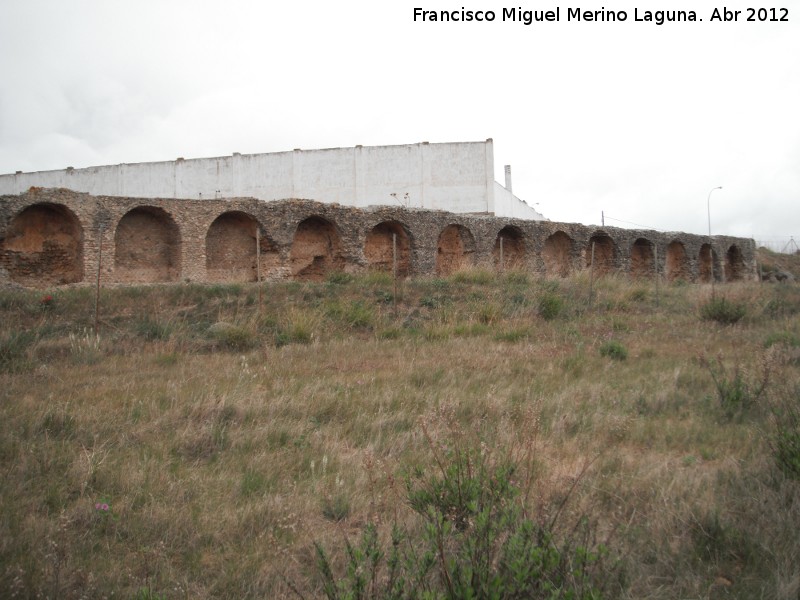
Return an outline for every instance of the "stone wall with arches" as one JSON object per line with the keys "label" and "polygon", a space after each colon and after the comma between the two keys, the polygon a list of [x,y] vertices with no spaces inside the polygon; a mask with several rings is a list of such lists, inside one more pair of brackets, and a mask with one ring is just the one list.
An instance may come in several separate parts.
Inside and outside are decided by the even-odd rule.
{"label": "stone wall with arches", "polygon": [[105,285],[168,282],[245,282],[261,280],[322,280],[335,271],[397,270],[401,276],[446,275],[465,268],[519,269],[552,279],[591,269],[597,277],[617,272],[636,278],[660,277],[669,281],[706,282],[756,279],[755,243],[749,239],[724,236],[707,236],[503,218],[397,207],[355,208],[303,200],[265,202],[250,198],[210,200],[150,199],[95,196],[63,189],[32,188],[22,195],[0,196],[0,282],[36,288],[96,282],[98,274]]}

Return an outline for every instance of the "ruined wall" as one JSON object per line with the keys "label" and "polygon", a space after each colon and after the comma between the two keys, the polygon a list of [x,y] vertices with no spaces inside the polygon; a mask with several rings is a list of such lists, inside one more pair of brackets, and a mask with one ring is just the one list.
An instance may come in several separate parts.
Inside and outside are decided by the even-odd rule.
{"label": "ruined wall", "polygon": [[374,269],[391,271],[393,235],[397,241],[398,270],[401,275],[445,275],[473,265],[487,269],[516,268],[547,277],[563,277],[591,268],[597,276],[614,272],[652,278],[655,270],[670,281],[709,282],[713,271],[717,281],[756,279],[755,246],[753,240],[722,236],[706,236],[502,218],[397,207],[357,208],[299,200],[265,202],[250,198],[218,200],[188,200],[94,196],[63,189],[32,188],[22,195],[0,196],[0,280],[34,288],[96,281],[99,263],[102,283],[255,281],[259,267],[263,280],[320,280],[333,271],[359,272]]}

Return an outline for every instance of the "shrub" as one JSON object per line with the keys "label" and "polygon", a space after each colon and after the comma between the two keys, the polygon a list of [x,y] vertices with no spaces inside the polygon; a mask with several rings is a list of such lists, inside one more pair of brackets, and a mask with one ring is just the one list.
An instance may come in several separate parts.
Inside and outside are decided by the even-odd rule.
{"label": "shrub", "polygon": [[711,300],[702,306],[700,310],[701,317],[705,320],[709,320],[724,324],[734,324],[743,318],[746,314],[747,310],[744,303],[729,301],[723,297]]}
{"label": "shrub", "polygon": [[800,387],[795,386],[794,389],[790,388],[783,390],[770,403],[772,430],[768,437],[768,441],[776,464],[786,477],[793,479],[800,479],[800,405],[798,401],[800,397]]}
{"label": "shrub", "polygon": [[610,358],[621,361],[627,359],[628,353],[627,349],[619,342],[615,340],[610,340],[600,345],[599,351],[601,356]]}
{"label": "shrub", "polygon": [[495,274],[490,271],[482,269],[467,269],[465,270],[459,271],[452,275],[452,281],[458,283],[480,285],[487,285],[495,281]]}
{"label": "shrub", "polygon": [[721,406],[725,414],[730,418],[746,412],[755,406],[766,389],[769,382],[771,371],[771,361],[765,357],[761,362],[761,371],[754,375],[746,374],[738,364],[734,367],[732,372],[725,368],[721,356],[717,357],[716,361],[712,361],[701,356],[699,360],[701,365],[707,369],[714,383]]}
{"label": "shrub", "polygon": [[149,318],[146,318],[135,323],[134,328],[137,335],[149,341],[169,339],[172,329],[168,324],[160,323]]}
{"label": "shrub", "polygon": [[357,546],[345,540],[345,573],[337,575],[327,551],[316,543],[317,569],[325,596],[330,599],[349,598],[548,598],[600,599],[615,577],[615,568],[608,568],[606,546],[593,542],[593,528],[584,517],[564,535],[557,535],[555,522],[562,514],[560,507],[552,512],[556,517],[532,519],[526,515],[519,479],[528,480],[517,461],[495,458],[486,447],[462,447],[458,438],[442,449],[425,433],[434,456],[430,471],[420,466],[406,477],[407,502],[424,527],[410,529],[419,533],[413,537],[394,524],[387,551],[382,547],[376,525],[368,523]]}
{"label": "shrub", "polygon": [[548,321],[555,319],[563,312],[563,299],[551,293],[547,293],[539,299],[538,312],[539,316]]}
{"label": "shrub", "polygon": [[335,271],[330,273],[327,277],[327,283],[334,285],[342,285],[350,283],[355,278],[351,274],[341,271]]}
{"label": "shrub", "polygon": [[245,327],[222,322],[217,322],[209,328],[209,333],[222,349],[241,351],[249,350],[256,346],[256,340],[255,336],[250,330]]}
{"label": "shrub", "polygon": [[320,325],[320,317],[315,313],[298,309],[291,309],[284,320],[278,327],[274,335],[275,346],[279,347],[293,343],[308,344],[314,340],[316,331]]}
{"label": "shrub", "polygon": [[343,493],[339,492],[331,496],[323,496],[321,509],[324,517],[330,521],[339,522],[348,518],[351,511],[350,501]]}
{"label": "shrub", "polygon": [[35,340],[35,335],[28,331],[14,332],[0,339],[0,372],[12,372],[22,370],[30,366],[27,356],[28,348],[32,345]]}
{"label": "shrub", "polygon": [[774,333],[768,335],[764,343],[764,348],[769,348],[775,345],[782,345],[791,348],[796,348],[800,347],[800,337],[788,331],[783,331]]}

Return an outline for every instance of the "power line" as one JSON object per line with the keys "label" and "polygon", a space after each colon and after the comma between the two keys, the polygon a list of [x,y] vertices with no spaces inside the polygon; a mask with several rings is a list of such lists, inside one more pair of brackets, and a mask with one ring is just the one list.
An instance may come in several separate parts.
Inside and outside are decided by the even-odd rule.
{"label": "power line", "polygon": [[658,229],[654,227],[631,222],[615,218],[605,215],[605,218],[608,219],[642,228],[663,232],[664,230]]}

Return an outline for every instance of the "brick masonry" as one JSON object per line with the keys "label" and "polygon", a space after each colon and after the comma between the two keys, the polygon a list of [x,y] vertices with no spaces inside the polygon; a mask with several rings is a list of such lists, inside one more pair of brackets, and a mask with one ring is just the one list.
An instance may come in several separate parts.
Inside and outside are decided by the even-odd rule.
{"label": "brick masonry", "polygon": [[[595,274],[619,272],[635,277],[652,277],[655,264],[665,280],[710,281],[712,255],[717,281],[756,280],[755,243],[750,239],[722,236],[707,237],[677,232],[661,232],[471,215],[397,207],[354,208],[305,200],[262,201],[250,198],[210,200],[153,199],[95,196],[63,189],[32,188],[22,195],[0,196],[0,282],[33,287],[95,283],[100,258],[102,283],[254,281],[260,265],[262,280],[319,279],[335,269],[353,273],[375,268],[390,269],[392,233],[396,234],[400,268],[411,275],[442,275],[467,266],[495,269],[501,266],[519,268],[544,276],[556,277],[591,268],[593,246]],[[256,262],[256,236],[260,242],[261,260]]]}

